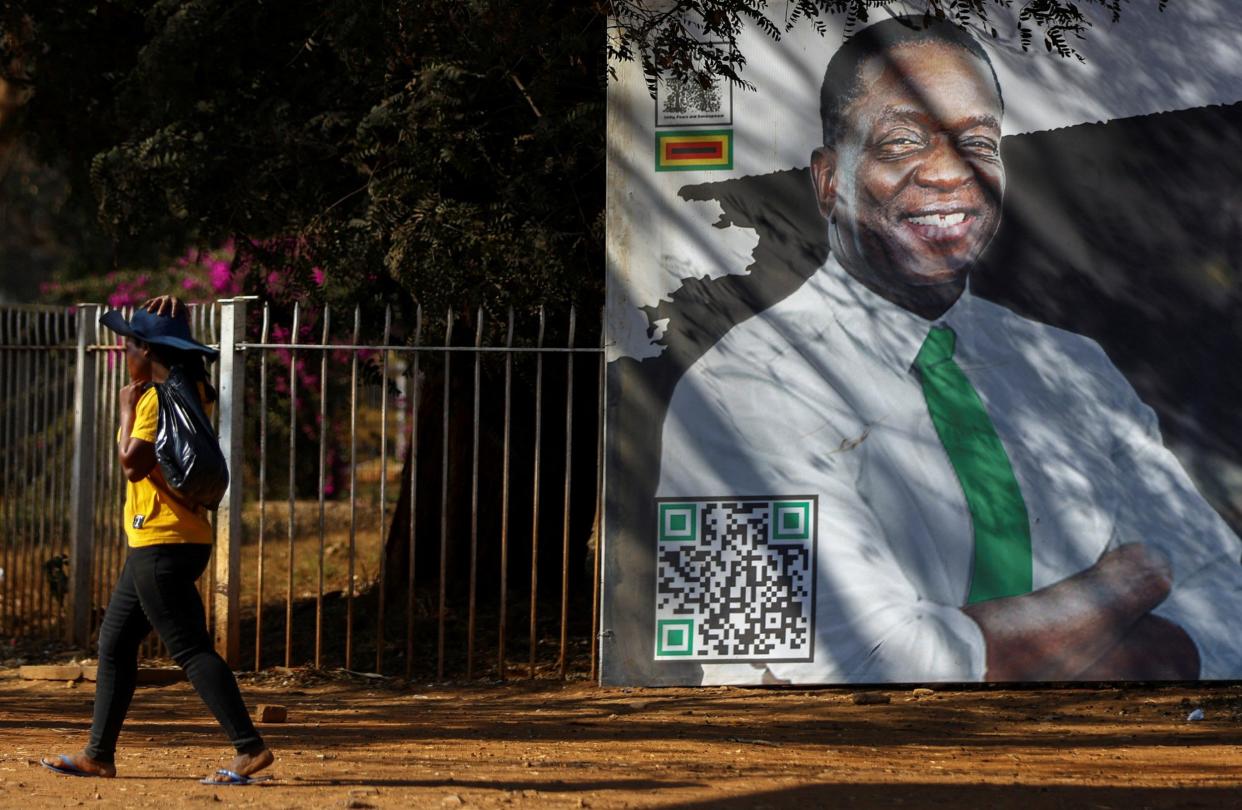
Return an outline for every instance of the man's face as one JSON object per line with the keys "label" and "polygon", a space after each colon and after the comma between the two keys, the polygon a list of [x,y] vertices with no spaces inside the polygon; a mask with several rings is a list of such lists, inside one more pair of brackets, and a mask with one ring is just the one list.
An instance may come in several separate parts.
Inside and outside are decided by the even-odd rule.
{"label": "man's face", "polygon": [[899,296],[919,293],[915,289],[962,283],[971,266],[997,230],[1004,187],[1004,172],[999,153],[1001,102],[992,75],[984,63],[961,48],[933,43],[903,45],[861,63],[859,95],[845,111],[844,127],[837,143],[815,151],[812,170],[821,209],[831,222],[830,236],[833,252],[850,273]]}

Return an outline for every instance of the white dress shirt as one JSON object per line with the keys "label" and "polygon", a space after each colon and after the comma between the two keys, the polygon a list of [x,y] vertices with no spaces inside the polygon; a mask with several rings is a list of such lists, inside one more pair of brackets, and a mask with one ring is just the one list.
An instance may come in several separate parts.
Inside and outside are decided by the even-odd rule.
{"label": "white dress shirt", "polygon": [[[921,318],[867,291],[831,259],[791,296],[734,327],[688,370],[676,387],[664,426],[659,497],[681,497],[816,494],[819,499],[815,653],[812,662],[767,664],[773,676],[796,683],[851,682],[975,681],[985,676],[985,643],[978,626],[961,609],[969,592],[973,549],[971,517],[959,482],[932,423],[912,363],[932,324],[947,324],[957,335],[955,359],[976,389],[1007,452],[1030,515],[1033,587],[1040,590],[1092,566],[1106,550],[1138,540],[1156,547],[1173,562],[1174,588],[1154,613],[1181,626],[1199,647],[1202,679],[1242,678],[1242,632],[1235,623],[1242,612],[1242,543],[1204,499],[1161,439],[1156,417],[1093,340],[1032,321],[966,293],[935,323]],[[703,662],[704,683],[756,683],[765,675],[763,665]]]}

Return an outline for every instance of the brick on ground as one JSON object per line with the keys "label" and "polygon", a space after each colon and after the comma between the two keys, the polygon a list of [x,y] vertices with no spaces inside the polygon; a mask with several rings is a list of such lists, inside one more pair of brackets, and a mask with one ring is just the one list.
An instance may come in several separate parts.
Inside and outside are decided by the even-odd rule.
{"label": "brick on ground", "polygon": [[258,704],[256,711],[259,722],[268,723],[284,723],[287,719],[287,706],[276,704]]}
{"label": "brick on ground", "polygon": [[76,663],[67,665],[24,665],[19,668],[19,677],[26,680],[48,680],[65,681],[76,680],[82,676],[82,667]]}

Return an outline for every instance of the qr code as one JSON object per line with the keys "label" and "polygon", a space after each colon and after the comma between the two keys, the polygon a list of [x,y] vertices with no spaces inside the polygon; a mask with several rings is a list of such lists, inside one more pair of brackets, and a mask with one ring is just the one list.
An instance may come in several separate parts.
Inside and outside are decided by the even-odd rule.
{"label": "qr code", "polygon": [[655,656],[656,660],[809,661],[813,655],[817,499],[811,495],[774,498],[658,499],[658,521]]}

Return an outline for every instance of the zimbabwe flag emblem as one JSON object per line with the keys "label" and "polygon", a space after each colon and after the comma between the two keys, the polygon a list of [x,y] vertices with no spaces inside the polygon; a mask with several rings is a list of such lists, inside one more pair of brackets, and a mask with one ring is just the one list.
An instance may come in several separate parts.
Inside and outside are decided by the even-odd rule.
{"label": "zimbabwe flag emblem", "polygon": [[677,131],[656,132],[656,156],[655,167],[656,171],[712,170],[731,170],[733,163],[732,130]]}

